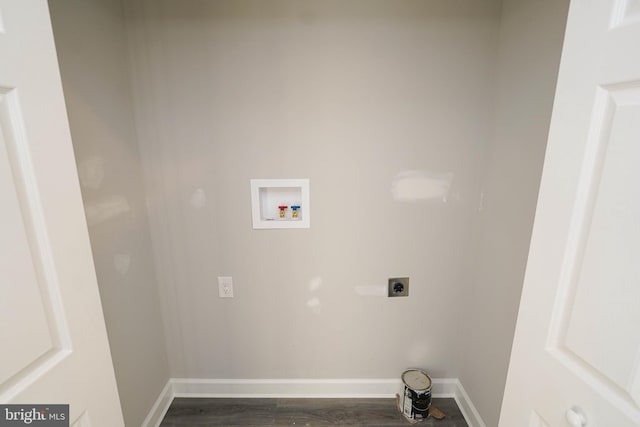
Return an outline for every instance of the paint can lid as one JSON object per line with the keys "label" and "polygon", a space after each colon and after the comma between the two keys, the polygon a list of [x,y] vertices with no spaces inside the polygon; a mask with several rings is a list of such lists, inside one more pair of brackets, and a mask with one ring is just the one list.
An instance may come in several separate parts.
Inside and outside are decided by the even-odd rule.
{"label": "paint can lid", "polygon": [[402,373],[402,380],[404,384],[413,390],[419,391],[431,389],[432,382],[431,379],[427,373],[421,370],[417,369],[410,369]]}

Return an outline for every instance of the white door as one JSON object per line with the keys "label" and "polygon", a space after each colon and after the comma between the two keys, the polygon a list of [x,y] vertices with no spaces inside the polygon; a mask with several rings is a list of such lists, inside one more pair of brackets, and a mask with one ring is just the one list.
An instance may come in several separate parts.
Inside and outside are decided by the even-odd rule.
{"label": "white door", "polygon": [[70,404],[70,425],[117,427],[123,424],[90,249],[67,120],[47,4],[45,0],[0,0],[0,403],[49,404]]}
{"label": "white door", "polygon": [[500,421],[500,427],[586,426],[615,427],[640,426],[640,0],[574,0],[571,4],[542,180],[526,275]]}

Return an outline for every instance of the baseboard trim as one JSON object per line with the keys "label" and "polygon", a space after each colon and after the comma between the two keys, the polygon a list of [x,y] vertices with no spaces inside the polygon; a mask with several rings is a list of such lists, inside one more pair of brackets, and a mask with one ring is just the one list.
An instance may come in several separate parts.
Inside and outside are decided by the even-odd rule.
{"label": "baseboard trim", "polygon": [[400,381],[393,379],[172,379],[173,386],[176,397],[219,397],[266,398],[270,397],[293,398],[382,398],[393,396],[400,390]]}
{"label": "baseboard trim", "polygon": [[167,383],[156,400],[149,413],[143,422],[141,427],[158,427],[162,421],[174,398],[173,388],[171,379],[169,379]]}
{"label": "baseboard trim", "polygon": [[[400,379],[216,379],[172,378],[167,383],[141,427],[158,427],[169,407],[174,397],[211,398],[392,398],[403,388]],[[486,427],[458,379],[433,379],[432,391],[434,397],[446,397],[455,399],[470,427]]]}
{"label": "baseboard trim", "polygon": [[458,379],[456,379],[456,390],[454,398],[467,423],[471,427],[486,427],[486,425],[482,419],[479,413],[466,392],[464,388]]}

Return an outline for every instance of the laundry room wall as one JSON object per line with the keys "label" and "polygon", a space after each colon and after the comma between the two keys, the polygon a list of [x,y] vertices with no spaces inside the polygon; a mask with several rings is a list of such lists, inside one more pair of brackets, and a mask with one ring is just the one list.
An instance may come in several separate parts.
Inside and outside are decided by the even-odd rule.
{"label": "laundry room wall", "polygon": [[[459,378],[488,426],[497,424],[532,223],[566,15],[567,1],[479,0],[328,0],[322,1],[262,0],[49,0],[78,167],[116,374],[127,425],[139,425],[168,378],[397,378],[406,367],[423,367],[437,378]],[[249,180],[255,178],[309,178],[311,190],[310,229],[253,230]],[[387,278],[410,276],[409,297],[387,298]],[[217,276],[233,276],[234,299],[218,298]]]}
{"label": "laundry room wall", "polygon": [[121,404],[126,424],[139,427],[169,378],[166,346],[151,246],[150,233],[133,113],[124,15],[121,2],[117,0],[51,0],[49,4],[76,160],[81,185],[93,255]]}
{"label": "laundry room wall", "polygon": [[472,242],[476,248],[476,259],[473,284],[465,294],[465,331],[461,337],[463,344],[463,354],[459,378],[488,426],[497,426],[503,394],[528,252],[555,90],[569,1],[548,0],[532,2],[525,0],[504,0],[500,23],[499,52],[496,71],[496,111],[493,134],[486,155],[482,191],[482,204],[478,213],[477,236]]}
{"label": "laundry room wall", "polygon": [[[492,131],[493,87],[500,2],[495,0],[423,1],[340,0],[301,2],[291,0],[259,1],[138,0],[127,3],[142,163],[144,167],[172,376],[186,378],[397,378],[406,367],[424,367],[436,378],[457,376],[462,349],[462,302],[472,283],[472,225],[479,201],[482,159]],[[252,230],[249,180],[253,178],[309,178],[311,189],[311,225],[310,229]],[[386,298],[387,278],[410,276],[410,297]],[[218,298],[217,276],[233,276],[234,299]]]}

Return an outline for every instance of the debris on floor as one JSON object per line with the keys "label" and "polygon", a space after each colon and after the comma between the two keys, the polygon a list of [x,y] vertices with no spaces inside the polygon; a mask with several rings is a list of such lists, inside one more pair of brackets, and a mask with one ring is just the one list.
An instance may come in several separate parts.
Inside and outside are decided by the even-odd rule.
{"label": "debris on floor", "polygon": [[442,411],[432,405],[429,410],[429,416],[435,418],[433,419],[441,420],[445,418],[446,416]]}
{"label": "debris on floor", "polygon": [[[441,420],[446,418],[446,414],[433,405],[431,405],[428,412],[428,416],[433,418],[437,420]],[[403,408],[400,405],[400,395],[396,393],[396,404],[397,408],[407,421],[412,424],[417,424],[424,420],[415,419],[404,416]]]}

